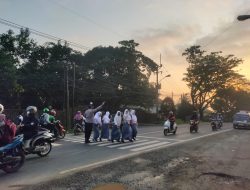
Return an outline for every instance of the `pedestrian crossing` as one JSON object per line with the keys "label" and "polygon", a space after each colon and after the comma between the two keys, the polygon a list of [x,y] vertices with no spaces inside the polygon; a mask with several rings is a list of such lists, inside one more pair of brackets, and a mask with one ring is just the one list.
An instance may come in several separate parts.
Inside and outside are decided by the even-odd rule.
{"label": "pedestrian crossing", "polygon": [[[134,152],[142,151],[155,148],[158,147],[164,146],[172,142],[155,140],[150,139],[146,139],[138,138],[136,141],[132,142],[127,142],[123,143],[115,142],[113,143],[105,139],[101,142],[94,142],[87,144],[90,146],[103,147],[108,148],[112,149],[110,148],[121,150],[126,150]],[[83,144],[85,143],[85,139],[83,135],[79,136],[68,135],[63,139],[62,140],[64,141]],[[89,138],[92,139],[92,136]]]}

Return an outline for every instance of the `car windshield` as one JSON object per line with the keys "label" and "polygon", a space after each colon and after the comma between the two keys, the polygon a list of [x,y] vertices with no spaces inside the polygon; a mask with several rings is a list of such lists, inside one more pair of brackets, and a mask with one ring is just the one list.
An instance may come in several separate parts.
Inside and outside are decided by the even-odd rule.
{"label": "car windshield", "polygon": [[237,121],[249,121],[250,118],[249,115],[245,114],[237,114],[234,116],[234,120]]}

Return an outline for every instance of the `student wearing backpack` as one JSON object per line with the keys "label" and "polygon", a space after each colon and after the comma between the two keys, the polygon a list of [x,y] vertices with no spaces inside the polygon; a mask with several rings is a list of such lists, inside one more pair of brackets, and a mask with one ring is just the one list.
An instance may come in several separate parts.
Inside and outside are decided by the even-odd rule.
{"label": "student wearing backpack", "polygon": [[4,146],[12,142],[13,138],[15,137],[16,131],[16,125],[12,122],[9,120],[7,120],[5,114],[0,114],[0,147],[3,146]]}

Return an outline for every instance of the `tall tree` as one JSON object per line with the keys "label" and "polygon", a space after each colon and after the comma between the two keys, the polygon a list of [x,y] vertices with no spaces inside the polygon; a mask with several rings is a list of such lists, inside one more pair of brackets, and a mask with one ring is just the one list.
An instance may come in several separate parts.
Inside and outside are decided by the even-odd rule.
{"label": "tall tree", "polygon": [[193,46],[185,50],[183,54],[186,58],[186,59],[189,64],[189,68],[188,66],[187,71],[183,80],[186,82],[191,91],[191,99],[192,103],[197,110],[199,110],[201,118],[203,118],[203,114],[204,110],[210,106],[210,105],[215,99],[219,90],[224,89],[229,86],[230,86],[233,81],[244,77],[237,73],[235,69],[238,65],[242,63],[242,60],[237,58],[233,55],[223,56],[221,53],[223,52],[215,52],[207,53],[199,48],[201,46]]}
{"label": "tall tree", "polygon": [[218,90],[218,95],[214,101],[211,105],[211,108],[217,112],[223,113],[226,119],[231,120],[233,116],[237,111],[242,110],[250,110],[250,93],[246,91],[242,90],[236,90],[235,88],[231,87],[229,88],[220,90],[219,92]]}
{"label": "tall tree", "polygon": [[177,114],[176,112],[177,117],[185,121],[186,119],[187,121],[187,117],[191,116],[194,110],[194,108],[190,102],[190,99],[186,96],[188,95],[183,95],[180,100],[180,102],[177,106]]}
{"label": "tall tree", "polygon": [[[154,87],[149,82],[149,78],[152,72],[154,72],[156,68],[156,64],[150,59],[135,49],[139,45],[132,40],[130,41],[119,41],[120,47],[97,47],[85,54],[83,66],[84,70],[84,74],[87,83],[83,84],[87,96],[97,100],[101,98],[105,99],[111,107],[118,107],[121,105],[135,105],[144,107],[148,107],[153,104],[156,97],[156,92]],[[101,86],[103,88],[97,88]]]}
{"label": "tall tree", "polygon": [[170,97],[166,97],[162,100],[160,108],[160,112],[164,114],[165,115],[167,115],[169,112],[170,111],[176,112],[176,110],[174,102],[172,98]]}

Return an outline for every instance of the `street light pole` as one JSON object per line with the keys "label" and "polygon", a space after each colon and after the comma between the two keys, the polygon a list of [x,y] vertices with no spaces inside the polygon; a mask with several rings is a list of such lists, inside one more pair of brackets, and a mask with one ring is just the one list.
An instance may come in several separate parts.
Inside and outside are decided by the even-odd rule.
{"label": "street light pole", "polygon": [[160,56],[160,65],[158,66],[157,64],[156,78],[156,89],[157,87],[156,91],[157,89],[157,93],[156,108],[156,112],[158,115],[159,109],[159,79],[158,74],[159,76],[159,69],[162,67],[161,62],[161,53]]}

